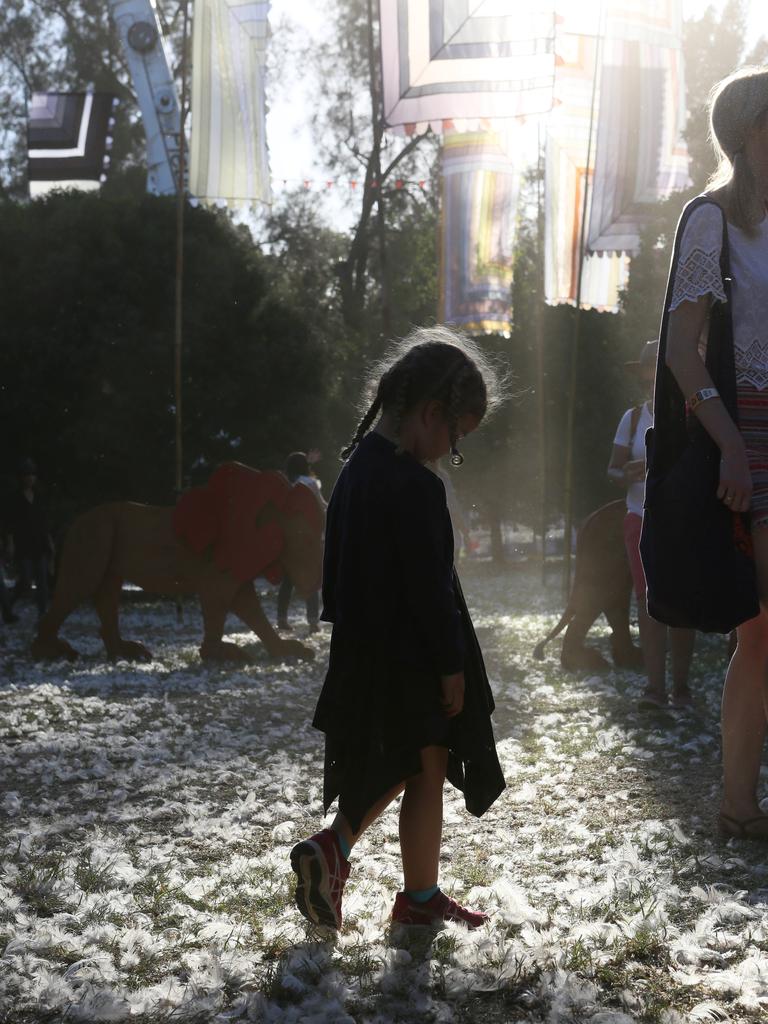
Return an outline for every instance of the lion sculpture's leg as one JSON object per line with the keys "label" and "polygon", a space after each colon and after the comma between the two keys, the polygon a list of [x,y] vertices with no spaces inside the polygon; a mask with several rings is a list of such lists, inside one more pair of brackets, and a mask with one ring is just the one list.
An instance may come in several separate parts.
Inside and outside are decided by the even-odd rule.
{"label": "lion sculpture's leg", "polygon": [[122,639],[120,634],[118,613],[123,581],[119,575],[107,572],[94,596],[94,605],[100,620],[102,638],[109,660],[151,660],[152,654],[141,642]]}
{"label": "lion sculpture's leg", "polygon": [[[244,583],[239,586],[230,604],[230,610],[240,618],[261,640],[271,657],[295,657],[306,660],[313,660],[314,650],[294,639],[282,639],[274,629],[263,610],[259,597],[252,583]],[[233,644],[226,644],[221,640],[226,612],[222,613],[210,607],[206,610],[206,605],[201,594],[205,627],[205,636],[200,652],[202,658],[219,659],[231,657],[232,653],[229,649],[234,647],[239,654],[240,648]]]}
{"label": "lion sculpture's leg", "polygon": [[66,658],[73,661],[79,654],[69,643],[59,638],[58,633],[64,621],[76,608],[94,596],[104,578],[112,552],[114,529],[114,522],[107,507],[101,506],[85,513],[74,521],[66,536],[58,567],[56,584],[51,604],[40,623],[37,636],[32,646],[32,656],[45,659]]}
{"label": "lion sculpture's leg", "polygon": [[109,568],[113,559],[120,505],[103,505],[90,510],[77,518],[66,535],[57,572],[57,580],[52,603],[40,623],[37,636],[32,645],[32,656],[43,659],[76,658],[79,653],[58,635],[65,620],[79,605],[93,599],[101,624],[101,635],[110,658],[146,659],[152,656],[143,645],[124,640],[120,637],[118,622],[118,606],[122,578]]}

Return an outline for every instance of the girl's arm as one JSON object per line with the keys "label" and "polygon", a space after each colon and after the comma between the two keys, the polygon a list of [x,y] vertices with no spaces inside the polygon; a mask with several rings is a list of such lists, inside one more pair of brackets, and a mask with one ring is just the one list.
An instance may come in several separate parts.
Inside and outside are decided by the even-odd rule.
{"label": "girl's arm", "polygon": [[[670,313],[668,325],[666,362],[686,399],[702,389],[713,387],[713,382],[699,352],[699,341],[707,319],[711,300],[707,294],[694,301],[683,301]],[[699,404],[694,413],[721,450],[720,481],[717,496],[722,499],[727,495],[734,499],[727,504],[731,510],[741,512],[749,510],[752,490],[752,482],[743,439],[737,427],[720,398],[711,398]]]}
{"label": "girl's arm", "polygon": [[402,489],[398,506],[398,521],[395,528],[397,569],[402,581],[402,592],[408,612],[418,625],[425,648],[440,676],[457,676],[462,672],[464,660],[464,645],[461,618],[453,586],[453,566],[449,551],[451,528],[443,486],[435,476],[425,473],[423,477],[413,479]]}

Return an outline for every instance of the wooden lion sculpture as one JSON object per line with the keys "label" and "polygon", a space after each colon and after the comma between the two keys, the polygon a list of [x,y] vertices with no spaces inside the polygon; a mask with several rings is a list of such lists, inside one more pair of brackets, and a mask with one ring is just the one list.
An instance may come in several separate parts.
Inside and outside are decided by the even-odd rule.
{"label": "wooden lion sculpture", "polygon": [[227,614],[231,611],[258,635],[270,655],[312,659],[313,650],[298,641],[282,639],[269,623],[252,582],[261,576],[276,584],[287,571],[301,597],[320,588],[324,513],[316,496],[305,484],[290,484],[280,472],[261,472],[235,462],[222,465],[204,486],[184,493],[173,508],[126,502],[103,504],[75,519],[64,541],[52,604],[40,623],[31,653],[40,659],[77,658],[77,651],[57,635],[64,621],[82,603],[92,598],[100,621],[102,638],[109,659],[149,659],[152,655],[142,643],[121,638],[117,610],[124,580],[151,592],[170,596],[198,594],[205,628],[200,654],[205,661],[244,661],[247,656],[237,644],[222,640]]}
{"label": "wooden lion sculpture", "polygon": [[605,615],[612,630],[611,647],[614,664],[618,667],[642,668],[642,651],[631,642],[629,627],[629,614],[632,580],[623,537],[623,521],[626,514],[625,501],[617,500],[599,508],[586,519],[580,528],[577,539],[574,578],[567,606],[559,622],[534,649],[534,658],[543,659],[545,645],[567,626],[561,650],[561,664],[567,671],[580,669],[599,670],[610,668],[598,650],[585,645],[586,634],[601,613]]}

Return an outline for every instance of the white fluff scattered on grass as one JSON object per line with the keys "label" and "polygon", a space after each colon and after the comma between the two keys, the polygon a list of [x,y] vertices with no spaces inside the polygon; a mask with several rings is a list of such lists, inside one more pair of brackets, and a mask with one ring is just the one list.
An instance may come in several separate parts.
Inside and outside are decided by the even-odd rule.
{"label": "white fluff scattered on grass", "polygon": [[[768,1006],[768,873],[761,848],[717,838],[714,822],[719,790],[717,721],[725,641],[700,638],[694,678],[695,711],[681,716],[642,714],[635,709],[642,678],[627,671],[577,677],[561,671],[554,642],[544,663],[532,661],[530,651],[559,615],[557,580],[542,594],[536,572],[493,573],[487,566],[467,564],[463,575],[497,698],[496,733],[509,789],[481,821],[466,815],[460,795],[447,789],[442,877],[445,891],[492,914],[490,924],[472,933],[452,925],[430,942],[424,936],[389,937],[388,921],[394,895],[401,886],[396,812],[387,813],[355,849],[341,935],[307,928],[292,904],[288,852],[296,840],[320,827],[322,743],[309,724],[327,653],[328,633],[311,637],[319,658],[313,666],[270,662],[250,635],[235,636],[253,650],[253,665],[234,669],[203,667],[196,658],[200,615],[190,604],[179,626],[172,604],[128,605],[123,612],[125,634],[151,642],[156,657],[146,665],[102,663],[93,615],[74,615],[65,632],[85,656],[76,664],[37,665],[25,657],[33,613],[2,633],[0,708],[0,1019],[12,1024],[35,1021],[257,1021],[266,1024],[372,1024],[526,1020],[551,1024],[686,1024],[767,1019]],[[606,629],[600,626],[595,643],[608,655]]]}

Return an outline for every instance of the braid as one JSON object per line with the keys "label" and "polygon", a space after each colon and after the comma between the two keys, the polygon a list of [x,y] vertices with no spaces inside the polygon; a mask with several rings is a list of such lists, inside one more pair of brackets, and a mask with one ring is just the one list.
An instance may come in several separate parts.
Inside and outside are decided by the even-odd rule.
{"label": "braid", "polygon": [[381,407],[382,402],[380,393],[377,393],[376,397],[367,411],[363,416],[359,423],[354,436],[350,444],[341,451],[340,456],[341,460],[346,462],[360,442],[374,421]]}
{"label": "braid", "polygon": [[[399,434],[400,429],[405,414],[407,410],[410,384],[411,380],[411,373],[408,369],[403,369],[392,401],[391,408],[395,433]],[[398,453],[401,453],[402,449],[398,448]]]}
{"label": "braid", "polygon": [[462,413],[466,398],[465,391],[470,378],[473,374],[472,368],[468,362],[462,360],[453,373],[450,382],[450,386],[446,403],[446,416],[450,428],[452,443],[456,440],[459,419]]}

